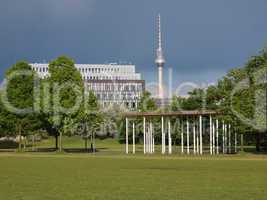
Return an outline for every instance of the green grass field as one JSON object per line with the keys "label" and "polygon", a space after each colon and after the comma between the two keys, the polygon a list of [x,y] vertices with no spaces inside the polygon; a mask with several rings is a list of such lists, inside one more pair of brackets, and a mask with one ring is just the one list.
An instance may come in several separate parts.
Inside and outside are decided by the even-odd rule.
{"label": "green grass field", "polygon": [[[59,153],[0,153],[0,199],[7,200],[58,200],[123,199],[160,199],[205,200],[210,199],[223,200],[250,200],[252,199],[263,200],[267,199],[267,156],[246,155],[222,156],[212,157],[208,156],[198,157],[190,156],[190,157],[174,155],[170,156],[162,156],[158,154],[151,156],[145,156],[140,153],[134,156],[130,155],[127,156],[122,153],[108,153],[109,150],[118,151],[122,151],[124,147],[113,140],[105,140],[103,141],[98,141],[98,147],[102,149],[99,153],[93,154],[71,153],[57,154]],[[70,148],[82,147],[83,141],[64,138],[66,146]],[[40,147],[51,147],[54,141],[48,140],[37,145]]]}
{"label": "green grass field", "polygon": [[201,159],[189,157],[180,157],[176,158],[172,157],[164,157],[155,156],[151,157],[137,156],[106,156],[78,155],[24,154],[13,154],[0,154],[0,195],[1,199],[6,200],[23,199],[28,200],[44,200],[51,199],[55,200],[62,199],[66,200],[95,199],[184,199],[192,200],[195,199],[214,199],[218,200],[222,199],[245,200],[250,199],[265,200],[267,196],[267,159],[261,158],[241,158],[225,157],[215,158],[205,157]]}

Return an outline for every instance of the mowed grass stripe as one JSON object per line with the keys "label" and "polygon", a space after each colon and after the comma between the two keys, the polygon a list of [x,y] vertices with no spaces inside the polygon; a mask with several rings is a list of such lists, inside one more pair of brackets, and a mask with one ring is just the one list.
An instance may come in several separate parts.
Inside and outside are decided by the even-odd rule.
{"label": "mowed grass stripe", "polygon": [[105,157],[83,156],[78,157],[71,155],[49,155],[13,154],[8,156],[0,156],[0,197],[5,200],[14,199],[33,199],[37,200],[58,199],[135,199],[231,199],[266,199],[267,191],[267,176],[266,172],[267,166],[267,160],[238,160],[234,159],[222,160],[183,158],[179,159],[175,158],[168,159],[157,157],[151,157],[137,156],[128,158],[120,157],[121,158],[109,156]]}

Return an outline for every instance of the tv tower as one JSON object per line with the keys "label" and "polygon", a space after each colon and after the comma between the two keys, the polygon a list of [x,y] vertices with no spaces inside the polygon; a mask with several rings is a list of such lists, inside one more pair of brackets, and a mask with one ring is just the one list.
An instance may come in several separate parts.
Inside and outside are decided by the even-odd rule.
{"label": "tv tower", "polygon": [[163,77],[163,68],[165,63],[164,54],[163,56],[162,41],[161,24],[161,17],[159,13],[158,17],[157,28],[158,28],[157,32],[158,40],[158,44],[156,52],[156,57],[155,62],[158,68],[158,98],[160,99],[164,99],[164,94]]}

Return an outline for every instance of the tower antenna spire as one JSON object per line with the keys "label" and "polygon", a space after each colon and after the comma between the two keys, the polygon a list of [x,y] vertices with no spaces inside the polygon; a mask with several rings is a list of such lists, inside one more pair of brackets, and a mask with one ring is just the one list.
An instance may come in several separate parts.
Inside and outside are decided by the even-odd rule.
{"label": "tower antenna spire", "polygon": [[158,14],[158,49],[162,49],[162,40],[161,25],[161,16],[162,15]]}
{"label": "tower antenna spire", "polygon": [[156,57],[155,62],[158,68],[158,95],[159,99],[163,100],[164,96],[164,92],[163,77],[163,68],[165,63],[164,54],[163,56],[162,41],[161,23],[161,17],[159,13],[157,21],[157,27],[158,45],[156,51]]}
{"label": "tower antenna spire", "polygon": [[162,15],[158,14],[157,25],[157,29],[158,29],[157,31],[158,41],[156,53],[156,61],[155,59],[156,64],[163,64],[165,63],[164,54],[163,56],[162,42],[162,38],[161,23],[161,16]]}

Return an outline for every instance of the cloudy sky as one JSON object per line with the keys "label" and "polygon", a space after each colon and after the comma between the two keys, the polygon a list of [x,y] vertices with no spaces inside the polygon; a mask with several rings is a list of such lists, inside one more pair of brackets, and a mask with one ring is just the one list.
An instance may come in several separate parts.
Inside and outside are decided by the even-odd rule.
{"label": "cloudy sky", "polygon": [[209,83],[214,82],[226,73],[231,68],[243,65],[249,57],[258,53],[263,47],[267,46],[267,0],[261,0],[143,0],[22,0],[0,0],[0,78],[2,79],[7,68],[18,60],[26,60],[30,62],[47,62],[63,54],[70,56],[78,63],[91,63],[130,62],[136,64],[137,70],[143,74],[143,78],[148,82],[157,80],[157,69],[154,64],[154,51],[156,44],[156,16],[160,12],[162,17],[165,55],[167,61],[165,70],[167,75],[167,68],[172,67],[173,73],[174,87],[185,81],[200,83]]}

